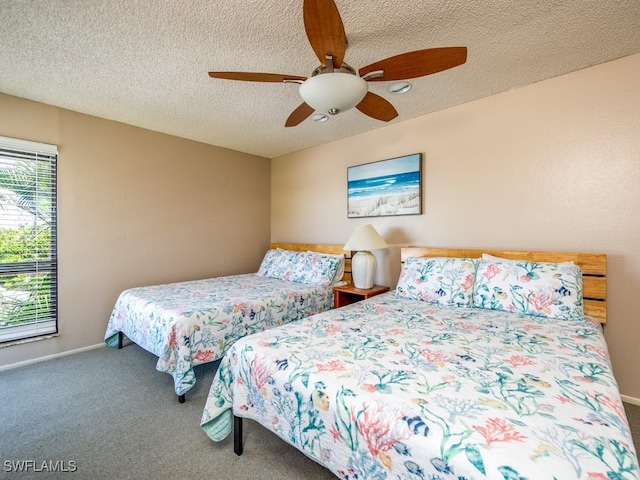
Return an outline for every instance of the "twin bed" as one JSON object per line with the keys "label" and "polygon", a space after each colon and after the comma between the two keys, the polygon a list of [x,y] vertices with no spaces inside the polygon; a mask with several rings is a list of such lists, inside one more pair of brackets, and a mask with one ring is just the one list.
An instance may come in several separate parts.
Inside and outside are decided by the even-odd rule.
{"label": "twin bed", "polygon": [[343,479],[534,479],[639,479],[638,462],[600,324],[606,323],[606,259],[605,255],[403,248],[403,268],[396,290],[342,308],[331,310],[239,339],[221,360],[200,423],[211,440],[220,441],[234,431],[234,451],[242,454],[242,417],[253,419]]}
{"label": "twin bed", "polygon": [[337,282],[350,280],[350,254],[337,245],[299,244],[282,244],[274,243],[265,256],[257,273],[220,277],[194,281],[134,288],[122,292],[117,300],[107,325],[105,340],[108,346],[121,348],[124,335],[141,347],[158,357],[157,370],[173,375],[175,392],[181,403],[185,401],[185,394],[195,383],[194,366],[220,359],[235,341],[247,335],[303,318],[333,308],[333,295],[331,287]]}

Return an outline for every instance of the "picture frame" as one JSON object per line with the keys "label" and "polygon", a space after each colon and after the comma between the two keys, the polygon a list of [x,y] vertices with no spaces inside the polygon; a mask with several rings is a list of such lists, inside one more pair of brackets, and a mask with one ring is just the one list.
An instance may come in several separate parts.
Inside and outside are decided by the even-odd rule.
{"label": "picture frame", "polygon": [[406,215],[422,215],[422,153],[415,153],[409,155],[353,166],[347,168],[347,217],[352,218]]}

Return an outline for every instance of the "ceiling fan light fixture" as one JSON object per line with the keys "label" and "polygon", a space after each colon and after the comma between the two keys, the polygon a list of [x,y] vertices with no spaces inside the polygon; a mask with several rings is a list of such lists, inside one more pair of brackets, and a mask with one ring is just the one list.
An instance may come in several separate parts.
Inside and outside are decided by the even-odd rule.
{"label": "ceiling fan light fixture", "polygon": [[334,115],[348,110],[359,104],[368,92],[368,87],[367,82],[358,76],[348,73],[334,72],[319,74],[311,77],[307,79],[300,85],[299,90],[300,95],[307,105],[311,107],[317,112]]}
{"label": "ceiling fan light fixture", "polygon": [[397,81],[392,83],[386,88],[389,93],[400,95],[408,92],[412,88],[412,84],[406,81]]}

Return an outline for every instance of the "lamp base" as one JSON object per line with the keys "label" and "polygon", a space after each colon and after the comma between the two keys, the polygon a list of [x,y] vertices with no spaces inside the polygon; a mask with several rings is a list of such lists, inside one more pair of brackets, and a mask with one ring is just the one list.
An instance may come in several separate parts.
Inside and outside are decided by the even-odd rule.
{"label": "lamp base", "polygon": [[368,289],[373,286],[377,261],[375,256],[370,251],[358,251],[352,258],[352,276],[353,284],[356,288],[363,289]]}

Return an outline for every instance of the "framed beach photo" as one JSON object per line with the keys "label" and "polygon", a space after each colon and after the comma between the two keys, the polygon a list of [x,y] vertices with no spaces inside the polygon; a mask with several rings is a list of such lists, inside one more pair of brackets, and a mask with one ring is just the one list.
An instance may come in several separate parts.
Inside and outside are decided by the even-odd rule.
{"label": "framed beach photo", "polygon": [[416,215],[422,213],[422,153],[417,153],[404,156],[356,166],[348,167],[347,174],[348,203],[347,208],[349,218],[403,215]]}

